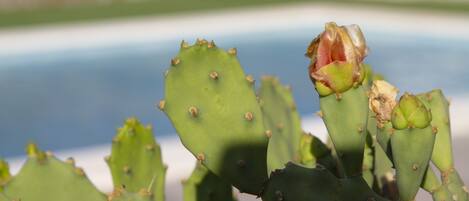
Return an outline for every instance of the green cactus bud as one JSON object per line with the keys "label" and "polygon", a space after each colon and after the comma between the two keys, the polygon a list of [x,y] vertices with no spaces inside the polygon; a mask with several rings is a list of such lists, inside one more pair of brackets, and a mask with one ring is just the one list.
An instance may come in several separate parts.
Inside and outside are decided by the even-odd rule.
{"label": "green cactus bud", "polygon": [[118,132],[113,141],[111,155],[105,159],[111,171],[114,187],[119,188],[125,185],[125,190],[131,193],[136,193],[146,188],[152,195],[152,200],[157,201],[164,201],[164,188],[166,168],[162,161],[161,150],[155,140],[151,126],[144,126],[135,118],[130,118],[125,121],[123,127],[119,128]]}
{"label": "green cactus bud", "polygon": [[50,152],[45,153],[38,149],[36,145],[29,144],[27,149],[30,156],[20,170],[18,174],[11,179],[4,188],[4,194],[9,197],[14,199],[18,199],[22,201],[46,201],[57,200],[80,201],[86,200],[89,201],[106,201],[106,196],[100,192],[96,188],[88,179],[82,169],[74,166],[75,165],[63,162],[54,157]]}
{"label": "green cactus bud", "polygon": [[183,194],[184,192],[183,200],[186,201],[234,201],[232,186],[228,183],[217,176],[211,172],[199,162],[198,162],[190,177],[182,182],[183,184]]}
{"label": "green cactus bud", "polygon": [[4,160],[1,157],[0,159],[0,192],[4,191],[3,190],[3,186],[5,186],[9,180],[10,180],[11,176],[8,163]]}
{"label": "green cactus bud", "polygon": [[308,167],[316,167],[316,164],[320,164],[333,173],[337,172],[337,165],[335,160],[330,149],[318,138],[310,134],[303,134],[300,140],[300,164],[304,165]]}
{"label": "green cactus bud", "polygon": [[392,118],[393,127],[396,129],[405,129],[409,127],[412,128],[424,128],[430,125],[432,117],[430,112],[420,100],[416,96],[406,93],[401,98],[398,105],[393,109]]}
{"label": "green cactus bud", "polygon": [[300,138],[303,132],[301,126],[301,122],[300,117],[296,109],[291,90],[280,84],[277,78],[268,76],[262,77],[262,79],[258,94],[259,97],[264,118],[264,125],[268,132],[271,132],[267,152],[267,169],[269,174],[273,170],[283,168],[288,161],[299,161]]}

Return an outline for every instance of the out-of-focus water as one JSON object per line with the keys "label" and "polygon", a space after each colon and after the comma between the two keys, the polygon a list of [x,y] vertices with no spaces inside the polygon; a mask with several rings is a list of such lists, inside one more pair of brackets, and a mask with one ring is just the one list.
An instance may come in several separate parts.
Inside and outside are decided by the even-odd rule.
{"label": "out-of-focus water", "polygon": [[[117,128],[126,117],[133,116],[139,117],[143,123],[152,123],[157,137],[173,135],[174,131],[170,123],[163,113],[155,109],[155,103],[163,97],[163,74],[171,58],[177,54],[180,40],[160,42],[151,41],[135,44],[121,44],[113,46],[54,52],[29,53],[20,55],[0,55],[0,156],[13,156],[22,154],[24,145],[29,141],[36,141],[43,149],[55,150],[110,142]],[[469,92],[469,41],[446,38],[397,33],[384,33],[377,31],[366,31],[368,44],[371,50],[366,62],[372,65],[375,70],[382,73],[403,91],[420,92],[440,87],[451,96]],[[215,40],[218,46],[224,48],[237,47],[240,61],[246,72],[258,78],[265,74],[278,75],[282,82],[292,86],[298,109],[302,115],[309,115],[318,110],[318,100],[307,74],[308,60],[302,55],[313,36],[319,33],[319,28],[307,28],[281,31],[274,33],[250,33],[210,38]],[[185,98],[182,91],[181,98]]]}

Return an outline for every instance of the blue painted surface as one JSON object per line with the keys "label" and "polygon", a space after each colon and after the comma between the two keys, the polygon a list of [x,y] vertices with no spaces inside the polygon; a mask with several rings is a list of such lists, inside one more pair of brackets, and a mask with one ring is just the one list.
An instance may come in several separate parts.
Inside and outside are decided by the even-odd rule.
{"label": "blue painted surface", "polygon": [[[163,97],[163,73],[167,67],[170,59],[178,52],[179,41],[152,42],[133,44],[122,44],[108,47],[37,53],[14,56],[0,56],[0,155],[5,157],[23,154],[23,146],[32,139],[45,149],[53,150],[107,143],[111,141],[116,129],[126,117],[137,116],[145,123],[153,124],[157,137],[168,136],[175,132],[165,115],[154,108],[154,104]],[[420,92],[440,87],[448,94],[453,96],[469,91],[469,41],[447,38],[395,33],[384,33],[377,31],[367,31],[366,34],[371,51],[366,61],[404,91]],[[258,78],[266,73],[280,76],[282,82],[292,86],[299,110],[302,115],[308,115],[318,110],[317,97],[306,72],[308,61],[304,56],[304,51],[310,40],[321,30],[317,27],[280,31],[273,33],[251,33],[214,37],[218,46],[226,48],[237,47],[240,60],[246,72]]]}

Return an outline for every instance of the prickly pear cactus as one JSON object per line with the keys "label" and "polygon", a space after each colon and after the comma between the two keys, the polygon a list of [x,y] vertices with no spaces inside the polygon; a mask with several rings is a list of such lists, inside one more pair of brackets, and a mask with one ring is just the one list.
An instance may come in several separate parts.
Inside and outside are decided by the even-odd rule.
{"label": "prickly pear cactus", "polygon": [[280,84],[277,78],[268,76],[262,77],[261,86],[258,93],[259,96],[261,108],[264,115],[264,124],[269,136],[270,136],[267,153],[267,169],[269,173],[276,169],[284,168],[285,164],[291,161],[299,161],[300,138],[303,132],[301,126],[300,118],[295,105],[290,89]]}
{"label": "prickly pear cactus", "polygon": [[79,201],[87,200],[88,201],[106,201],[105,195],[98,191],[92,183],[88,179],[82,169],[75,166],[73,159],[69,159],[65,162],[60,161],[51,154],[40,151],[34,144],[30,144],[27,149],[28,153],[28,159],[21,169],[19,173],[12,178],[7,184],[4,189],[5,196],[23,201],[49,201],[56,200]]}
{"label": "prickly pear cactus", "polygon": [[372,187],[375,181],[375,178],[373,173],[374,169],[374,159],[375,161],[374,145],[373,140],[371,134],[368,133],[367,136],[364,151],[364,155],[362,169],[362,175],[369,187]]}
{"label": "prickly pear cactus", "polygon": [[430,124],[432,117],[431,113],[425,106],[416,96],[406,93],[400,99],[398,103],[393,110],[391,119],[394,130],[391,136],[391,141],[393,161],[396,169],[397,183],[401,201],[413,201],[422,181],[432,154],[436,133]]}
{"label": "prickly pear cactus", "polygon": [[182,43],[180,52],[172,61],[165,78],[165,98],[159,104],[159,108],[165,112],[171,121],[184,145],[204,166],[217,175],[227,180],[241,191],[253,194],[259,194],[267,177],[266,156],[268,139],[264,125],[263,115],[254,91],[254,78],[245,75],[236,56],[236,49],[224,50],[217,47],[214,43],[199,39],[196,44],[192,46]]}
{"label": "prickly pear cactus", "polygon": [[346,176],[360,175],[362,171],[363,151],[365,143],[368,115],[368,99],[366,93],[367,86],[362,86],[365,75],[365,71],[362,62],[367,53],[367,49],[364,38],[360,29],[356,25],[344,26],[338,26],[334,23],[326,23],[326,30],[317,37],[311,44],[308,49],[306,54],[311,60],[309,71],[310,76],[320,97],[320,113],[324,121],[338,156],[345,170]]}
{"label": "prickly pear cactus", "polygon": [[148,190],[150,189],[142,189],[137,193],[128,192],[128,191],[121,187],[118,188],[117,188],[108,196],[108,200],[106,201],[150,201],[154,200],[153,198],[153,194]]}
{"label": "prickly pear cactus", "polygon": [[11,199],[7,197],[7,196],[0,192],[0,201],[11,201]]}
{"label": "prickly pear cactus", "polygon": [[183,190],[184,194],[183,199],[185,201],[234,201],[232,186],[228,183],[209,171],[209,170],[198,162],[190,177],[186,180],[183,181]]}
{"label": "prickly pear cactus", "polygon": [[119,188],[125,185],[125,191],[132,193],[142,192],[146,189],[148,189],[154,201],[164,201],[164,188],[166,168],[162,161],[160,146],[156,143],[151,126],[144,126],[135,118],[130,118],[125,121],[123,127],[119,128],[117,134],[113,140],[112,147],[112,151],[110,156],[105,159],[111,171],[114,187]]}
{"label": "prickly pear cactus", "polygon": [[11,175],[9,170],[9,166],[7,162],[1,158],[0,159],[0,192],[4,191],[3,190],[3,185],[4,187],[11,178]]}

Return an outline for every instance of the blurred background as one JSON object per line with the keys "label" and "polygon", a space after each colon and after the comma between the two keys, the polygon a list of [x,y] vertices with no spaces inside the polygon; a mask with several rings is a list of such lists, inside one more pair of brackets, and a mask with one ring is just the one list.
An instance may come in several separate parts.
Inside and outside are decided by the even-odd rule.
{"label": "blurred background", "polygon": [[[292,86],[298,109],[303,117],[305,129],[325,139],[325,129],[320,120],[312,115],[319,109],[318,100],[307,74],[308,61],[303,55],[308,44],[323,28],[324,22],[335,21],[339,24],[359,24],[364,32],[371,52],[365,61],[403,91],[418,93],[440,87],[452,101],[451,110],[456,166],[460,169],[465,183],[469,182],[469,161],[463,157],[469,150],[469,61],[469,0],[402,0],[398,1],[380,0],[337,0],[329,1],[311,0],[240,0],[234,1],[212,0],[0,0],[0,156],[11,162],[13,171],[17,171],[24,160],[24,145],[32,140],[44,149],[53,151],[61,157],[73,156],[99,188],[108,191],[112,188],[109,173],[102,158],[110,152],[110,142],[116,131],[127,117],[136,116],[145,124],[152,124],[157,138],[162,146],[164,159],[168,166],[168,200],[181,200],[179,180],[189,175],[194,165],[193,157],[182,147],[170,123],[163,113],[155,109],[155,105],[163,96],[163,73],[176,53],[182,40],[192,43],[198,38],[214,40],[220,48],[238,48],[238,56],[247,73],[259,77],[266,74],[279,76],[282,82]],[[421,194],[418,200],[429,200],[428,196]]]}

